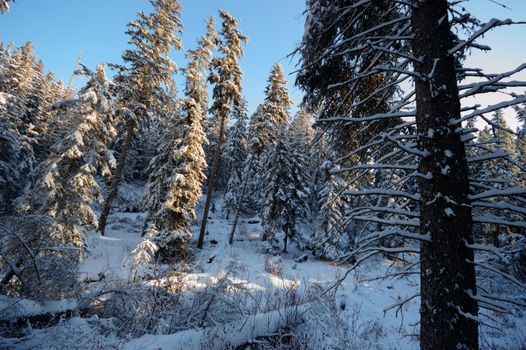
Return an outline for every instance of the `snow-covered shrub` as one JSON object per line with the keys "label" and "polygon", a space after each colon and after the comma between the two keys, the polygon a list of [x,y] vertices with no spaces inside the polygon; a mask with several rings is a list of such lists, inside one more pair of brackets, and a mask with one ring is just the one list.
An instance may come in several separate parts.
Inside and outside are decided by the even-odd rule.
{"label": "snow-covered shrub", "polygon": [[64,237],[70,234],[62,225],[57,224],[54,219],[46,216],[3,217],[3,222],[0,226],[0,271],[2,278],[2,293],[7,295],[42,300],[55,300],[74,295],[77,291],[77,281],[78,273],[77,268],[81,255],[81,250],[77,247],[68,246],[64,241]]}

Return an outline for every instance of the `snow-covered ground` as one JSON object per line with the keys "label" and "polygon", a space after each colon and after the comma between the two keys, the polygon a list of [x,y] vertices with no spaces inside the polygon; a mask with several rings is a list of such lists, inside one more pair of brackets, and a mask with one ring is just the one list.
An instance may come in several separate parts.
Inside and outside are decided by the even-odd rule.
{"label": "snow-covered ground", "polygon": [[[44,349],[61,348],[186,349],[220,349],[234,347],[253,341],[268,345],[276,335],[297,337],[295,344],[305,344],[312,348],[339,349],[343,348],[418,349],[418,320],[419,298],[411,298],[419,291],[418,276],[409,276],[393,279],[374,279],[388,271],[393,272],[402,267],[400,263],[381,258],[369,261],[347,275],[347,266],[316,260],[310,255],[303,261],[304,254],[291,245],[289,252],[274,256],[262,252],[261,229],[258,218],[242,219],[233,247],[227,243],[231,223],[212,213],[206,236],[204,249],[196,252],[191,267],[176,275],[180,278],[180,290],[173,293],[190,293],[190,300],[195,299],[204,291],[212,296],[206,305],[196,309],[192,319],[203,319],[201,328],[188,320],[188,327],[177,325],[177,331],[166,333],[161,330],[151,334],[125,335],[115,330],[115,320],[95,314],[61,320],[54,326],[44,329],[26,327],[24,335],[18,338],[0,339],[0,348],[39,348]],[[143,240],[139,234],[146,213],[115,213],[111,216],[105,238],[93,232],[88,233],[88,253],[80,269],[80,278],[88,288],[103,292],[100,298],[108,298],[111,294],[104,291],[126,290],[133,277],[133,267],[130,263],[130,252]],[[486,348],[519,348],[524,345],[526,318],[518,309],[511,314],[489,323],[505,331],[486,328],[481,345]],[[229,298],[230,302],[213,304],[214,298],[221,298],[220,293],[231,293],[237,296]],[[283,328],[292,325],[298,329],[283,333]],[[30,304],[29,309],[36,310],[46,306]],[[406,299],[412,299],[399,308],[395,306]],[[227,310],[209,310],[208,306]],[[195,306],[189,306],[188,316]],[[177,310],[162,310],[161,314]],[[151,279],[142,284],[153,284]],[[197,236],[197,224],[193,228]],[[166,274],[159,279],[167,279]],[[7,299],[1,302],[8,305]]]}

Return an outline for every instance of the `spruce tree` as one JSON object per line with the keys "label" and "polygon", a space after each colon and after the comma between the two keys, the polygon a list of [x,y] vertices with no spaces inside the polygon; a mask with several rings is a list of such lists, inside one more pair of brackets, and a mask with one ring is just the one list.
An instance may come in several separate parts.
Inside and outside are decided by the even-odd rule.
{"label": "spruce tree", "polygon": [[107,144],[116,134],[109,121],[112,112],[111,107],[109,90],[111,84],[105,75],[103,65],[98,65],[95,74],[84,69],[83,73],[91,75],[91,79],[81,91],[74,105],[59,111],[59,117],[64,120],[62,126],[46,160],[40,163],[35,170],[34,177],[35,181],[29,192],[19,199],[19,210],[26,213],[50,216],[56,219],[57,223],[65,228],[64,232],[67,236],[63,237],[63,243],[79,246],[83,246],[83,238],[79,226],[84,225],[97,226],[97,219],[93,209],[93,204],[102,200],[99,186],[96,180],[96,175],[109,176],[115,163],[112,152],[107,149]]}
{"label": "spruce tree", "polygon": [[215,47],[214,18],[210,18],[207,34],[199,40],[197,49],[189,51],[187,55],[189,62],[185,70],[186,76],[185,92],[186,98],[183,102],[183,119],[179,120],[174,119],[171,128],[164,136],[159,146],[160,153],[150,163],[150,176],[146,191],[146,206],[151,211],[154,222],[153,239],[159,248],[158,253],[163,260],[181,259],[187,257],[187,245],[191,238],[190,225],[196,217],[195,212],[205,179],[206,162],[203,147],[206,142],[206,137],[202,128],[202,121],[207,112],[203,107],[208,95],[206,80],[206,73],[209,68],[212,54],[211,50]]}
{"label": "spruce tree", "polygon": [[248,142],[247,137],[247,116],[246,103],[243,99],[239,105],[240,106],[236,106],[234,112],[235,123],[230,129],[227,140],[225,144],[224,158],[227,171],[226,172],[227,177],[225,182],[227,183],[223,204],[223,213],[226,219],[229,219],[231,213],[233,213],[239,201],[243,176],[243,168],[247,153]]}
{"label": "spruce tree", "polygon": [[248,41],[247,37],[242,34],[237,27],[238,20],[234,18],[225,11],[220,11],[220,16],[222,20],[221,40],[219,40],[219,50],[222,55],[221,57],[217,57],[212,60],[212,71],[209,79],[214,86],[213,91],[213,103],[211,109],[214,116],[216,125],[218,125],[218,141],[215,149],[213,162],[211,166],[210,176],[208,182],[207,196],[200,231],[198,241],[198,248],[202,249],[204,241],[204,237],[217,174],[218,166],[221,156],[225,129],[227,121],[233,110],[234,106],[238,106],[241,100],[242,88],[241,82],[242,76],[241,68],[238,61],[243,55],[242,43],[246,43]]}
{"label": "spruce tree", "polygon": [[138,13],[138,20],[129,23],[127,34],[131,37],[129,42],[135,48],[126,50],[122,56],[127,67],[120,67],[120,72],[116,78],[118,97],[118,113],[122,121],[122,133],[124,134],[117,160],[117,165],[109,187],[99,221],[98,230],[103,234],[111,207],[118,190],[135,133],[144,125],[148,125],[151,118],[163,113],[163,104],[166,91],[172,84],[174,74],[177,70],[177,65],[169,57],[170,51],[181,49],[182,43],[176,34],[181,32],[180,6],[177,0],[150,0],[154,11],[150,14]]}
{"label": "spruce tree", "polygon": [[265,181],[264,198],[262,212],[262,222],[264,229],[264,239],[273,251],[278,250],[277,232],[282,230],[284,234],[284,246],[283,251],[287,252],[287,243],[289,239],[295,235],[295,228],[298,220],[305,217],[308,210],[307,206],[309,193],[309,179],[306,171],[307,167],[304,154],[295,151],[291,141],[290,135],[283,127],[278,134],[278,138],[274,149],[269,157],[268,170],[265,177]]}

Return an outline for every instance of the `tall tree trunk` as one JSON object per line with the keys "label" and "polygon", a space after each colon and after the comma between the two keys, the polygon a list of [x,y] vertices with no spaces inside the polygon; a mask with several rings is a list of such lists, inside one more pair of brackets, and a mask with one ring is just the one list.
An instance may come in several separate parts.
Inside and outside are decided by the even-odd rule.
{"label": "tall tree trunk", "polygon": [[460,108],[454,58],[447,51],[454,46],[448,17],[448,0],[413,0],[412,23],[415,36],[413,43],[414,56],[424,59],[422,64],[415,64],[415,72],[420,75],[416,80],[417,127],[420,148],[430,153],[420,160],[419,173],[433,175],[431,180],[420,178],[419,185],[421,196],[421,212],[420,233],[431,235],[431,242],[422,242],[420,262],[421,266],[421,345],[421,349],[478,349],[477,302],[467,294],[476,294],[475,270],[473,264],[474,252],[465,245],[473,242],[472,214],[468,199],[469,187],[466,152],[455,125],[450,124],[451,120],[459,118]]}
{"label": "tall tree trunk", "polygon": [[210,205],[212,201],[215,180],[217,173],[217,169],[219,161],[221,154],[222,145],[224,136],[224,129],[226,117],[222,117],[220,125],[219,135],[219,139],[216,148],[209,181],[208,185],[207,196],[199,235],[197,247],[200,249],[202,249],[204,241],[204,237],[206,230],[208,215],[210,209]]}
{"label": "tall tree trunk", "polygon": [[238,221],[241,208],[250,175],[253,167],[255,155],[252,155],[250,161],[248,165],[247,173],[245,174],[245,178],[243,184],[242,190],[240,194],[240,198],[238,199],[238,203],[236,208],[236,212],[229,238],[229,244],[231,245],[233,244],[234,236]]}
{"label": "tall tree trunk", "polygon": [[127,157],[130,149],[134,134],[135,124],[129,120],[126,125],[126,134],[124,139],[122,148],[118,158],[116,167],[114,175],[106,198],[104,204],[99,221],[97,230],[104,236],[105,229],[112,204],[113,201],[118,192],[118,188],[122,179]]}

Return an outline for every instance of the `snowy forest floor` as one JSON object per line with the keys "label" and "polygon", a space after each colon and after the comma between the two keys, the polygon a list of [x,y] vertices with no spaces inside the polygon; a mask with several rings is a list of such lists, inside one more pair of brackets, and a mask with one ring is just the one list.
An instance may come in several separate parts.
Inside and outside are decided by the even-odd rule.
{"label": "snowy forest floor", "polygon": [[[87,255],[80,268],[82,287],[78,299],[43,304],[0,297],[0,320],[47,311],[60,310],[73,302],[80,310],[89,298],[90,310],[64,317],[43,329],[27,324],[19,335],[0,339],[0,348],[15,349],[92,349],[110,348],[123,349],[245,349],[288,348],[331,349],[418,349],[419,297],[412,298],[419,290],[418,275],[375,280],[388,271],[392,274],[405,266],[403,262],[380,258],[362,264],[342,281],[349,267],[318,260],[290,245],[289,252],[274,256],[262,252],[261,229],[258,218],[242,218],[233,247],[228,244],[231,221],[220,218],[220,203],[216,203],[216,210],[211,214],[204,249],[195,253],[189,266],[149,266],[139,271],[130,264],[130,254],[142,240],[140,233],[145,213],[116,212],[111,215],[105,238],[89,231]],[[514,309],[510,314],[502,315],[487,311],[481,327],[481,347],[491,349],[517,349],[522,347],[526,338],[526,315],[519,309]],[[198,223],[192,227],[197,239]],[[407,261],[415,261],[416,257],[406,256]],[[395,306],[408,299],[401,307]]]}

